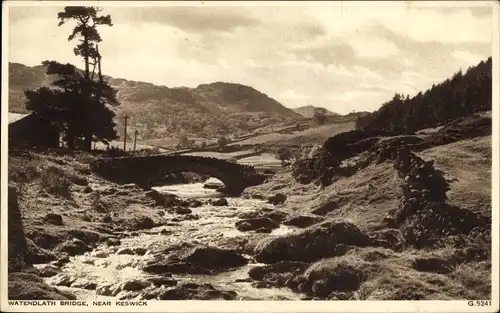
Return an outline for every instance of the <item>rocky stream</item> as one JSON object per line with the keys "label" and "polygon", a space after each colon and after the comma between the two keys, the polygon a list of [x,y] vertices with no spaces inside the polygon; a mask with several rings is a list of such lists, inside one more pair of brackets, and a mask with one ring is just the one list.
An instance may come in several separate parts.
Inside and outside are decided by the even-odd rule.
{"label": "rocky stream", "polygon": [[[259,199],[246,199],[241,197],[221,198],[223,195],[212,189],[204,189],[202,182],[193,184],[173,185],[154,188],[161,193],[173,194],[182,199],[198,203],[193,208],[184,208],[186,212],[179,212],[196,218],[183,218],[165,225],[145,230],[124,232],[116,234],[119,239],[114,243],[110,241],[100,244],[94,249],[82,255],[71,256],[56,275],[47,274],[45,280],[48,284],[72,293],[82,300],[129,299],[161,299],[165,300],[184,299],[265,300],[300,299],[305,296],[286,288],[269,287],[261,282],[253,282],[248,273],[252,268],[262,266],[245,253],[245,245],[251,236],[257,236],[261,239],[270,236],[277,236],[299,230],[291,226],[279,225],[268,227],[266,231],[246,232],[238,230],[237,223],[242,217],[258,210],[274,209],[274,205]],[[39,264],[35,266],[42,272],[51,272],[52,264]],[[219,203],[213,199],[225,199],[227,203]],[[170,263],[165,263],[164,256],[170,256]],[[164,214],[171,214],[166,210]]]}

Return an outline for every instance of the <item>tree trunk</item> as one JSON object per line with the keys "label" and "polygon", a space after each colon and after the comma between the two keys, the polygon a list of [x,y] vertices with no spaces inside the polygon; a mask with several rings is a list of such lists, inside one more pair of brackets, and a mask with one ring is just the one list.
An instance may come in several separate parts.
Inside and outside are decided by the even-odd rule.
{"label": "tree trunk", "polygon": [[[92,148],[93,131],[92,108],[91,106],[94,100],[91,98],[90,91],[89,94],[87,108],[87,118],[86,131],[83,145],[84,145],[83,149],[90,151]],[[101,69],[101,59],[98,50],[98,45],[97,47],[97,55],[98,71],[99,83],[102,83],[103,79]],[[100,99],[100,88],[96,93],[96,100],[95,98],[96,104]],[[88,58],[87,56],[86,61],[88,65]],[[90,76],[88,81],[90,84]]]}
{"label": "tree trunk", "polygon": [[89,72],[90,74],[89,67],[89,44],[88,37],[86,33],[86,31],[82,32],[82,33],[84,37],[84,54],[85,70],[84,77],[87,82],[90,78]]}
{"label": "tree trunk", "polygon": [[92,130],[91,107],[91,101],[90,82],[89,59],[89,43],[87,34],[83,31],[84,39],[84,54],[85,70],[84,77],[86,81],[84,93],[85,116],[86,120],[85,123],[85,127],[84,140],[82,149],[89,151],[91,150],[92,138],[93,131]]}
{"label": "tree trunk", "polygon": [[49,123],[47,126],[47,144],[48,148],[58,148],[59,146],[59,131],[57,127]]}
{"label": "tree trunk", "polygon": [[66,136],[67,146],[69,149],[74,150],[75,146],[75,135],[74,128],[70,126],[69,125],[68,130]]}
{"label": "tree trunk", "polygon": [[[68,119],[66,135],[66,139],[67,147],[72,150],[76,149],[75,148],[76,133],[77,125],[75,109],[77,108],[70,106],[69,110],[70,108]],[[74,104],[78,105],[82,105],[82,103],[78,102]]]}

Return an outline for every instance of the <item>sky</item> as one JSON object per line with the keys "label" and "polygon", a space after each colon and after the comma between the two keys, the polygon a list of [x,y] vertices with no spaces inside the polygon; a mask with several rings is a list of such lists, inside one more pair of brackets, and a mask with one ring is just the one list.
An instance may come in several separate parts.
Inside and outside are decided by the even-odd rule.
{"label": "sky", "polygon": [[[341,114],[357,111],[374,111],[396,93],[413,95],[449,77],[460,69],[465,70],[492,55],[492,12],[490,7],[424,7],[393,2],[381,6],[373,2],[365,2],[362,6],[326,2],[320,5],[231,6],[227,4],[223,6],[129,7],[101,7],[102,13],[111,15],[113,27],[104,26],[99,30],[103,39],[100,45],[103,73],[118,78],[149,82],[170,87],[195,87],[200,84],[222,81],[249,85],[291,108],[307,105],[320,106]],[[73,63],[83,69],[83,62],[72,53],[75,43],[67,40],[74,24],[68,23],[58,28],[57,12],[63,11],[63,7],[9,7],[9,61],[34,66],[47,59]]]}

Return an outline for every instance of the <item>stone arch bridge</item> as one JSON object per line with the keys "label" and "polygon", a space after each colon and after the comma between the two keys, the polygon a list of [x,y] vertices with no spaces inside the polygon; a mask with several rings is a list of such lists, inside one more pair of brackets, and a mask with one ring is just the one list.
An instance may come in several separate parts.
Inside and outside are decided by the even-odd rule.
{"label": "stone arch bridge", "polygon": [[153,186],[169,173],[188,172],[209,175],[222,181],[225,185],[224,192],[237,195],[242,193],[245,188],[263,183],[265,179],[265,176],[257,172],[253,167],[245,165],[229,162],[221,159],[196,156],[174,155],[156,155],[152,156],[142,156],[111,158],[105,158],[92,162],[90,166],[93,172],[107,179],[120,183],[134,183],[143,188],[147,189]]}

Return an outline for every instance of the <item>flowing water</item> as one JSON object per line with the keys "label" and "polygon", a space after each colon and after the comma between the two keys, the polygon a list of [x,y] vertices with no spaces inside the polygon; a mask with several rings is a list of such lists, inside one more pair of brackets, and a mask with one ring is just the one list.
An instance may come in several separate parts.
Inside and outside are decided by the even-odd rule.
{"label": "flowing water", "polygon": [[[157,251],[180,244],[187,243],[196,245],[213,244],[225,237],[233,237],[246,236],[246,233],[238,231],[233,224],[239,220],[238,214],[259,209],[271,205],[260,200],[250,199],[239,198],[227,198],[229,206],[214,206],[207,204],[192,209],[193,213],[199,216],[199,220],[186,220],[140,232],[138,236],[127,236],[121,239],[121,245],[116,247],[104,244],[99,246],[91,252],[70,258],[70,262],[62,266],[62,273],[46,279],[49,284],[54,285],[61,281],[61,277],[72,277],[78,279],[69,287],[56,286],[61,289],[73,292],[79,299],[102,300],[110,297],[97,295],[95,290],[89,290],[73,287],[78,285],[82,286],[91,282],[99,286],[110,284],[116,285],[132,279],[144,279],[154,276],[141,270],[141,265],[154,258],[150,251]],[[222,290],[236,291],[240,299],[259,299],[263,300],[280,299],[298,299],[302,296],[284,288],[253,288],[250,282],[241,282],[242,279],[248,278],[248,271],[251,267],[263,265],[249,263],[248,265],[214,275],[173,275],[173,278],[181,282],[211,283],[215,288]],[[184,198],[199,198],[218,197],[222,195],[214,190],[203,188],[203,183],[156,187],[158,191],[171,193]],[[125,248],[143,248],[148,250],[145,255],[133,255],[117,254],[118,250]],[[293,228],[282,226],[266,236],[277,236],[295,231]],[[115,297],[120,298],[120,293]]]}

